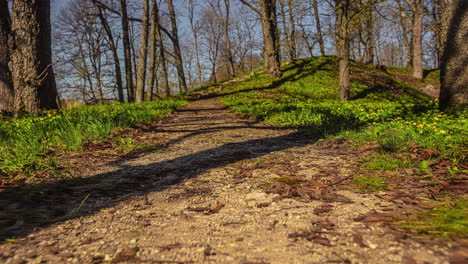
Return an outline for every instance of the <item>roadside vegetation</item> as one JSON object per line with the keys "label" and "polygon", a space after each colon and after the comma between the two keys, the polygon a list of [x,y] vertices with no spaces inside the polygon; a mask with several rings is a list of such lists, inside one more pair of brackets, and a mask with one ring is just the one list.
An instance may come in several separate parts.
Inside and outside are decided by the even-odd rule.
{"label": "roadside vegetation", "polygon": [[[444,112],[438,111],[438,101],[416,90],[411,82],[405,82],[405,69],[379,69],[357,63],[351,64],[351,101],[339,101],[337,59],[333,57],[316,57],[285,62],[282,66],[283,78],[274,78],[258,70],[249,78],[244,81],[230,84],[221,91],[223,103],[237,113],[262,120],[272,125],[296,127],[305,133],[318,139],[319,143],[333,140],[344,143],[334,147],[347,149],[355,153],[359,153],[362,164],[362,171],[354,177],[353,184],[362,191],[379,192],[414,188],[415,196],[423,193],[425,198],[429,192],[436,196],[450,196],[464,197],[462,185],[468,172],[467,159],[468,110]],[[461,214],[444,222],[442,227],[437,224],[442,222],[435,219],[428,220],[427,216],[440,217],[430,213],[425,214],[426,218],[418,222],[429,221],[434,231],[452,224],[465,226],[454,228],[455,232],[466,230],[466,202],[459,202],[446,203],[444,209],[449,211],[453,208],[461,208]],[[437,86],[438,71],[431,71],[421,83],[432,83]],[[422,230],[417,224],[407,225],[417,230]]]}
{"label": "roadside vegetation", "polygon": [[[58,155],[69,152],[78,152],[86,150],[92,144],[106,139],[116,130],[154,122],[165,117],[177,108],[182,106],[187,102],[176,99],[169,99],[138,104],[128,103],[116,103],[108,105],[83,105],[56,112],[51,112],[39,117],[27,116],[17,119],[5,119],[0,121],[0,176],[3,183],[20,178],[32,181],[35,172],[53,170],[60,166],[60,162],[57,158]],[[115,144],[130,152],[134,147],[132,138],[117,135],[113,140]]]}

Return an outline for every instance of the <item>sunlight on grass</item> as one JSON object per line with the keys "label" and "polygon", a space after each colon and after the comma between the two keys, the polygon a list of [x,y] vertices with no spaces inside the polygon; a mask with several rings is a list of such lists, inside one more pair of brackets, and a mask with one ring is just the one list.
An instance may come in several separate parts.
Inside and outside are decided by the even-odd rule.
{"label": "sunlight on grass", "polygon": [[455,200],[451,201],[438,202],[434,207],[429,209],[423,213],[419,213],[417,217],[403,222],[403,225],[408,228],[424,233],[433,234],[431,235],[447,237],[450,236],[464,235],[468,234],[468,200]]}
{"label": "sunlight on grass", "polygon": [[355,176],[354,179],[354,184],[358,186],[361,190],[376,192],[385,190],[388,185],[382,177],[378,176]]}
{"label": "sunlight on grass", "polygon": [[[129,127],[139,124],[145,124],[153,122],[167,116],[172,111],[182,106],[187,102],[179,100],[162,100],[138,104],[125,104],[117,103],[109,105],[80,106],[64,110],[57,113],[50,113],[41,117],[25,117],[18,119],[0,121],[0,176],[4,178],[11,178],[15,176],[49,168],[53,169],[56,164],[53,157],[57,153],[64,151],[78,151],[82,149],[84,144],[101,140],[109,136],[114,129]],[[128,150],[134,148],[132,139],[123,139],[121,145]]]}

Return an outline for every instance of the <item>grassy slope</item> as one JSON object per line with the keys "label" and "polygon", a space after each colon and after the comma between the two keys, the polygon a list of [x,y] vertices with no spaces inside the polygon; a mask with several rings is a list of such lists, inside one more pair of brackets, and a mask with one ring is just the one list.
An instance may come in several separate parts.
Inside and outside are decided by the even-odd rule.
{"label": "grassy slope", "polygon": [[[356,149],[374,146],[375,151],[363,158],[364,166],[370,173],[356,176],[354,183],[363,190],[372,191],[381,191],[399,184],[404,186],[404,180],[392,180],[382,176],[384,171],[395,171],[406,169],[413,171],[412,180],[421,182],[421,186],[431,186],[461,179],[468,173],[466,163],[468,126],[467,121],[468,111],[445,113],[437,110],[437,101],[412,88],[413,82],[407,82],[401,77],[403,69],[380,70],[356,63],[352,65],[351,101],[343,102],[338,100],[338,76],[336,57],[316,57],[309,59],[302,59],[282,64],[283,77],[277,79],[265,74],[260,70],[255,71],[251,76],[243,81],[229,84],[221,91],[223,103],[237,113],[263,120],[273,125],[297,127],[314,137],[323,138],[341,137],[352,143],[350,147]],[[442,212],[445,207],[449,213],[437,215],[438,219],[423,217],[407,226],[422,230],[419,225],[424,224],[427,230],[446,232],[465,233],[467,229],[467,204],[465,198],[448,204],[435,205],[434,211]],[[437,72],[432,72],[420,83],[432,83],[437,86]],[[400,70],[400,76],[395,76],[395,70]],[[458,210],[458,215],[452,212]],[[449,208],[462,208],[455,210]]]}
{"label": "grassy slope", "polygon": [[[81,106],[70,108],[57,113],[50,113],[41,117],[24,117],[19,119],[0,121],[0,182],[20,177],[29,177],[39,171],[52,170],[60,164],[55,155],[69,151],[80,151],[86,148],[90,143],[102,141],[110,135],[115,129],[129,127],[139,124],[147,124],[166,117],[172,111],[186,103],[181,100],[171,99],[166,100],[147,102],[140,104],[123,104],[117,103],[109,105]],[[128,144],[128,138],[122,143]]]}
{"label": "grassy slope", "polygon": [[298,127],[307,132],[317,136],[344,136],[357,140],[373,140],[394,151],[403,150],[410,146],[435,149],[445,157],[465,161],[466,157],[465,145],[468,128],[466,120],[468,111],[448,114],[437,111],[437,101],[419,92],[400,80],[395,79],[389,73],[364,65],[352,64],[351,100],[344,102],[338,100],[338,81],[336,60],[332,57],[317,57],[310,59],[303,59],[283,64],[284,77],[277,79],[269,76],[258,70],[248,79],[228,85],[222,91],[222,102],[238,113],[257,118],[275,125]]}

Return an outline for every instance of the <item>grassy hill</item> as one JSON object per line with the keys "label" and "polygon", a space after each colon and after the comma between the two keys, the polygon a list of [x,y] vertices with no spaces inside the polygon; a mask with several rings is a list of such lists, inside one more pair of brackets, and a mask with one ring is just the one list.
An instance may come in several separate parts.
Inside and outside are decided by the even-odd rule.
{"label": "grassy hill", "polygon": [[[467,111],[448,113],[437,111],[437,100],[420,92],[387,69],[379,69],[354,62],[351,67],[351,100],[344,102],[338,100],[338,78],[337,61],[335,57],[316,57],[288,62],[282,64],[283,78],[274,78],[259,70],[255,71],[242,81],[229,83],[217,92],[224,104],[237,113],[262,120],[274,125],[299,127],[303,131],[318,137],[326,137],[339,136],[363,142],[375,141],[387,150],[401,151],[412,147],[437,150],[444,158],[456,159],[461,162],[466,161]],[[431,75],[431,79],[422,82],[433,82],[438,80]]]}

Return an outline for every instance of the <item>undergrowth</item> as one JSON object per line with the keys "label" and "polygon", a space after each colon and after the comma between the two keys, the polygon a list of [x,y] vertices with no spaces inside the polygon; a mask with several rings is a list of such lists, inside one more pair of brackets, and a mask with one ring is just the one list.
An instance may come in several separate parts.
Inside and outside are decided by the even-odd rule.
{"label": "undergrowth", "polygon": [[[25,176],[38,171],[53,169],[59,162],[53,157],[58,153],[65,151],[81,151],[89,144],[103,139],[109,136],[114,129],[129,127],[139,124],[150,123],[167,116],[170,112],[185,104],[185,101],[177,100],[162,100],[138,104],[118,103],[107,105],[79,106],[56,113],[50,112],[46,115],[41,117],[26,117],[0,121],[0,175],[3,179],[13,178],[20,175]],[[127,147],[132,139],[125,139],[122,144]]]}
{"label": "undergrowth", "polygon": [[389,73],[364,65],[352,63],[351,99],[347,101],[339,101],[337,61],[335,57],[314,57],[316,58],[296,60],[282,64],[283,76],[280,78],[274,78],[258,70],[247,80],[227,85],[222,92],[222,102],[235,112],[262,120],[274,125],[298,127],[303,131],[317,137],[329,137],[338,136],[347,138],[362,144],[373,142],[379,143],[384,153],[393,153],[406,150],[411,147],[436,149],[440,154],[440,158],[452,159],[456,162],[466,162],[466,137],[468,130],[468,111],[444,113],[437,110],[437,101],[417,91],[405,83],[392,77]]}

